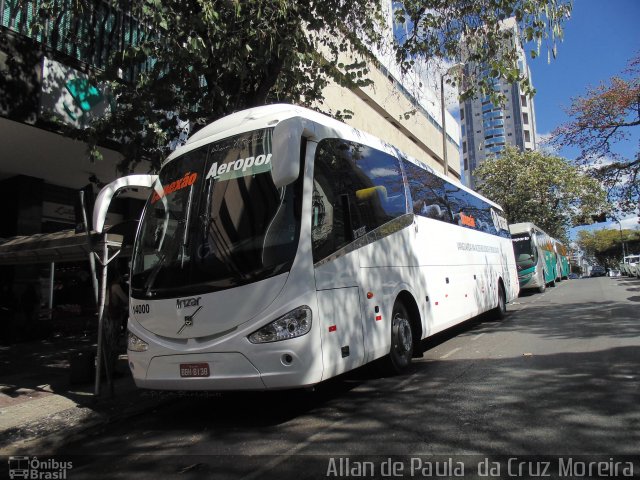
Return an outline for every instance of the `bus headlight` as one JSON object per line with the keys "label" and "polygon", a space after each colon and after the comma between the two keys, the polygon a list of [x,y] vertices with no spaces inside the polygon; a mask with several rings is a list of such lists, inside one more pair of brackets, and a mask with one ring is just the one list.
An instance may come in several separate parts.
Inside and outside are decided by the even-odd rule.
{"label": "bus headlight", "polygon": [[135,335],[129,331],[128,334],[127,346],[127,350],[138,352],[143,352],[148,350],[148,344]]}
{"label": "bus headlight", "polygon": [[300,306],[275,320],[248,336],[248,340],[252,343],[256,344],[274,342],[302,336],[309,332],[311,328],[312,318],[312,314],[311,309],[307,306]]}

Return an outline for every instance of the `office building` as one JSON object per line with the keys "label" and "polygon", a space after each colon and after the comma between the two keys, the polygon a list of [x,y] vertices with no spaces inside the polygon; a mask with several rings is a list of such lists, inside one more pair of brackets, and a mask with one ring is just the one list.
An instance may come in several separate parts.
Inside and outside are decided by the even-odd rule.
{"label": "office building", "polygon": [[[524,93],[517,83],[509,84],[499,79],[493,82],[494,90],[503,94],[506,98],[504,105],[495,105],[488,96],[481,96],[462,102],[460,106],[461,139],[462,147],[462,170],[466,184],[473,188],[474,184],[473,171],[486,159],[503,151],[506,145],[511,145],[523,150],[536,150],[536,125],[533,99]],[[531,82],[531,74],[526,61],[526,54],[518,39],[518,28],[514,18],[503,22],[503,28],[512,30],[514,34],[512,38],[517,48],[519,69]],[[464,69],[467,74],[478,66],[466,63]],[[489,75],[489,69],[480,67],[481,75]]]}

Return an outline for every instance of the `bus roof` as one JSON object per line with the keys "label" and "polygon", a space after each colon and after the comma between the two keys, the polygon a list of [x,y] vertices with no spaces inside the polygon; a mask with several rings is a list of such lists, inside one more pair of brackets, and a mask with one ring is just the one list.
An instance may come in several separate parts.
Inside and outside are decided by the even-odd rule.
{"label": "bus roof", "polygon": [[534,224],[530,222],[523,222],[519,223],[511,224],[510,223],[509,228],[511,234],[528,233],[535,231],[540,232],[546,234],[542,229],[538,227]]}
{"label": "bus roof", "polygon": [[452,184],[485,201],[496,208],[502,211],[502,207],[459,182],[445,176],[423,162],[402,152],[396,147],[366,132],[357,129],[323,114],[300,106],[285,104],[274,104],[256,107],[234,113],[217,120],[201,129],[189,138],[183,146],[177,148],[165,161],[162,166],[179,156],[191,150],[226,137],[264,128],[274,127],[282,121],[295,117],[301,117],[329,128],[335,132],[336,137],[357,142],[407,160]]}

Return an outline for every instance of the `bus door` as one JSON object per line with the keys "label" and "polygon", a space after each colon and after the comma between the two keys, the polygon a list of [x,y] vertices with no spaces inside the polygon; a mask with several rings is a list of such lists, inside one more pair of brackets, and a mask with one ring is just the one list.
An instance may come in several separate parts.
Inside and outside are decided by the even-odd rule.
{"label": "bus door", "polygon": [[357,285],[359,266],[359,252],[356,250],[317,263],[315,267],[315,273],[318,307],[318,319],[321,329],[322,351],[324,370],[323,378],[328,378],[358,367],[364,363],[364,339],[361,310],[360,289]]}
{"label": "bus door", "polygon": [[318,314],[321,331],[323,364],[324,368],[323,378],[327,378],[363,365],[364,359],[364,343],[361,317],[360,296],[358,287],[343,288],[317,291],[318,306],[319,310]]}

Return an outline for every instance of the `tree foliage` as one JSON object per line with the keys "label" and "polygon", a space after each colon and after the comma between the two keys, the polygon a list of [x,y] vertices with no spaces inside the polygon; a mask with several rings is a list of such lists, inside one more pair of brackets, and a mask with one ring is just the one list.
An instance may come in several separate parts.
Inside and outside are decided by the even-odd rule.
{"label": "tree foliage", "polygon": [[577,243],[587,256],[595,259],[600,265],[615,269],[622,258],[623,249],[622,245],[624,241],[626,254],[638,252],[640,245],[640,231],[636,230],[604,229],[592,231],[586,230],[582,230],[578,232]]}
{"label": "tree foliage", "polygon": [[[417,59],[434,59],[462,61],[475,68],[466,70],[461,93],[462,99],[471,98],[479,94],[491,96],[497,103],[505,98],[493,88],[494,79],[503,79],[510,83],[518,82],[528,95],[535,93],[528,78],[518,65],[517,42],[535,46],[528,52],[532,59],[540,55],[543,44],[547,47],[548,62],[557,55],[557,43],[563,39],[563,22],[571,16],[572,0],[404,0],[402,8],[395,11],[395,20],[402,25],[407,32],[406,37],[402,38],[397,53],[397,58],[405,68],[410,68]],[[509,18],[514,18],[519,28],[519,39],[513,38],[511,30],[502,28],[502,23]],[[489,77],[483,74],[484,69],[489,72]],[[456,78],[448,78],[453,84]]]}
{"label": "tree foliage", "polygon": [[577,160],[578,164],[586,165],[590,174],[604,184],[612,201],[622,210],[627,212],[637,210],[640,197],[640,147],[629,159],[616,151],[616,146],[637,137],[640,124],[640,54],[630,62],[624,76],[614,76],[608,82],[587,90],[583,96],[573,99],[567,113],[572,117],[571,121],[554,131],[555,142],[561,146],[573,146],[581,149]]}
{"label": "tree foliage", "polygon": [[345,38],[351,38],[351,50],[363,51],[363,43],[349,32],[359,31],[363,42],[377,43],[380,39],[375,27],[380,21],[380,12],[377,0],[357,1],[332,0],[309,3],[282,0],[276,1],[145,0],[131,3],[132,14],[145,27],[146,35],[113,57],[107,69],[99,75],[99,80],[109,82],[117,106],[112,114],[94,123],[91,133],[96,144],[109,137],[119,141],[125,167],[146,157],[156,167],[179,142],[184,140],[186,131],[193,133],[203,126],[225,115],[245,108],[277,102],[297,103],[309,106],[320,100],[322,90],[333,77],[350,86],[366,86],[365,67],[360,61],[342,65],[342,72],[337,70],[340,57],[346,50]]}
{"label": "tree foliage", "polygon": [[[110,12],[127,12],[127,20],[122,25],[131,31],[93,81],[108,83],[115,100],[115,107],[110,115],[94,123],[88,134],[93,145],[109,143],[124,155],[122,167],[126,170],[142,159],[150,160],[155,167],[184,139],[187,125],[190,133],[226,114],[246,108],[276,102],[289,102],[326,110],[322,105],[322,90],[331,80],[349,88],[368,85],[367,69],[376,64],[370,49],[392,48],[405,73],[418,62],[467,59],[490,67],[491,77],[527,83],[518,70],[516,50],[507,33],[499,28],[501,21],[512,16],[517,20],[523,40],[549,41],[549,51],[555,53],[555,41],[562,37],[562,23],[569,16],[572,0],[408,0],[392,14],[397,24],[405,25],[410,33],[401,43],[392,42],[388,26],[390,1],[384,0],[325,0],[314,2],[284,0],[105,0]],[[69,19],[91,16],[92,1],[66,2],[62,13],[55,0],[40,0],[39,21],[34,23],[34,35],[43,32],[46,25],[60,25]],[[465,97],[478,92],[495,94],[488,79],[470,76],[465,83]],[[89,43],[97,49],[116,38],[96,38]],[[348,111],[325,111],[335,116],[348,115]]]}
{"label": "tree foliage", "polygon": [[578,223],[584,218],[606,209],[605,193],[601,188],[598,182],[582,173],[578,168],[569,164],[565,159],[542,152],[520,151],[513,147],[507,146],[506,151],[499,156],[483,162],[474,172],[478,190],[484,195],[502,206],[509,223],[533,222],[552,236],[566,240],[568,228]]}

